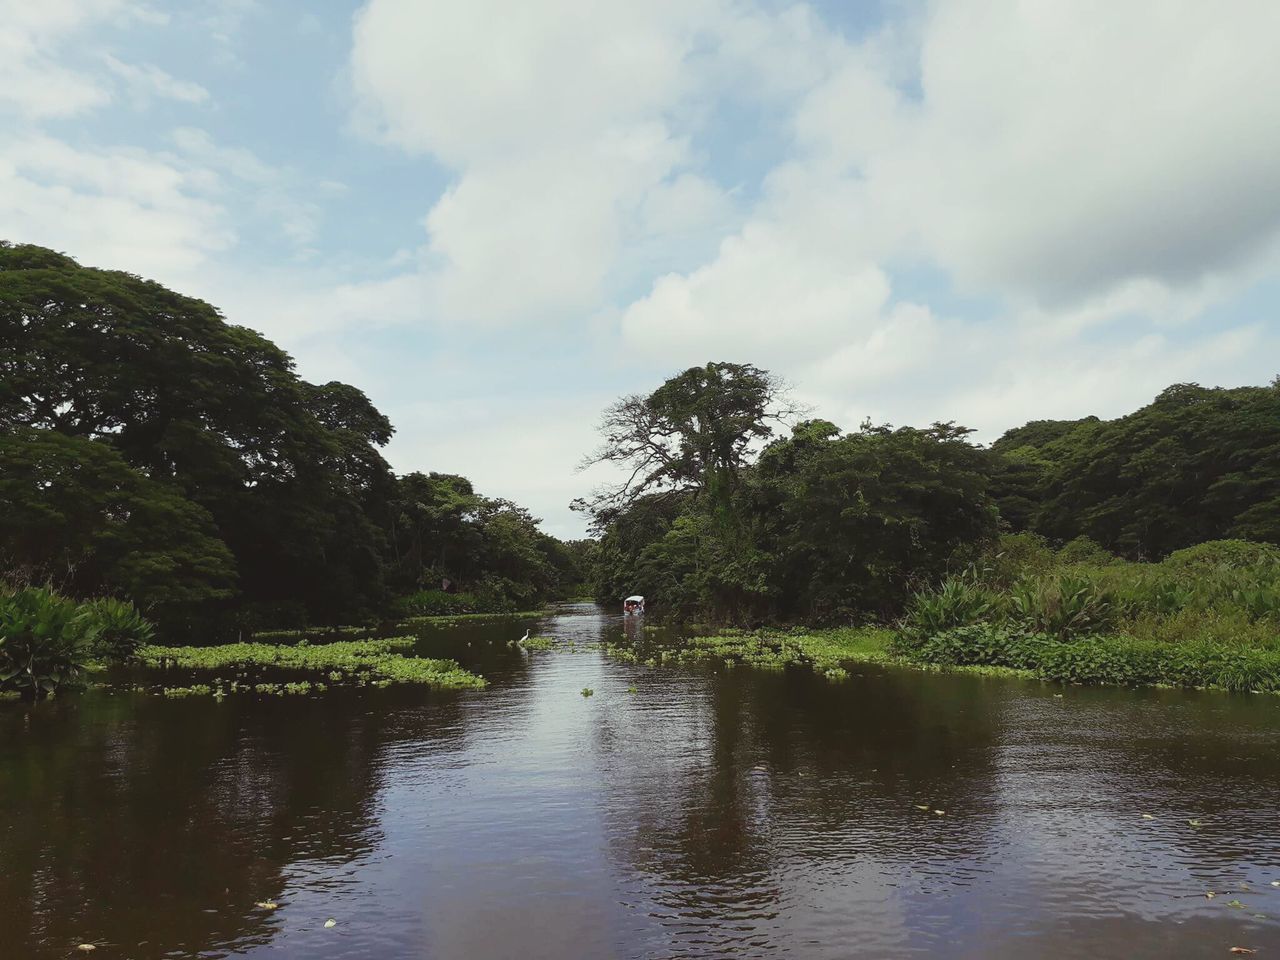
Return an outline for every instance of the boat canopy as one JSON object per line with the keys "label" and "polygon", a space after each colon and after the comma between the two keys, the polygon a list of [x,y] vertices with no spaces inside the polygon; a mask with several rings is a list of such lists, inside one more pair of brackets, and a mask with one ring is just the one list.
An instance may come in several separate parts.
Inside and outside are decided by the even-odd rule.
{"label": "boat canopy", "polygon": [[624,602],[638,602],[643,603],[645,598],[639,595],[633,595],[626,598]]}

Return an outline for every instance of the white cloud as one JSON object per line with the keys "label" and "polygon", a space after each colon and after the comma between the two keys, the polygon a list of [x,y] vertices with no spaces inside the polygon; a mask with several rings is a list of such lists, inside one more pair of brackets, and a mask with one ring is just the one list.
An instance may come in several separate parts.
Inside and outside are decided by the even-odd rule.
{"label": "white cloud", "polygon": [[237,237],[223,207],[202,195],[207,182],[201,171],[184,167],[163,156],[132,149],[80,150],[55,139],[37,135],[0,147],[0,234],[8,238],[47,245],[71,253],[91,265],[123,269],[165,279],[172,283],[190,279],[193,270],[213,254],[228,249]]}
{"label": "white cloud", "polygon": [[[628,344],[678,364],[731,357],[765,363],[798,382],[818,409],[850,426],[865,417],[972,417],[991,430],[1036,416],[1112,412],[1143,402],[1172,379],[1221,377],[1276,343],[1264,328],[1206,330],[1195,319],[1261,276],[1275,276],[1280,215],[1280,66],[1269,39],[1280,33],[1280,6],[1242,2],[1227,16],[1211,5],[1162,3],[1082,6],[989,0],[934,5],[920,22],[852,44],[812,35],[813,61],[830,67],[796,93],[791,151],[767,179],[756,208],[705,263],[660,277],[621,313],[620,330]],[[889,285],[896,266],[916,262],[989,302],[987,321],[950,319]],[[1176,337],[1157,332],[1173,324],[1186,328]]]}
{"label": "white cloud", "polygon": [[193,104],[206,102],[210,99],[208,90],[193,82],[179,80],[153,64],[138,65],[126,63],[107,53],[102,59],[111,72],[124,81],[136,100],[144,104],[155,97]]}
{"label": "white cloud", "polygon": [[[628,275],[629,258],[651,259],[659,244],[692,245],[708,228],[724,224],[733,205],[728,192],[695,169],[702,160],[690,148],[688,134],[734,77],[746,76],[741,51],[773,48],[761,14],[725,0],[664,0],[644,4],[569,0],[527,6],[487,0],[466,5],[410,0],[372,0],[357,14],[350,72],[360,107],[356,120],[366,131],[409,150],[431,154],[458,173],[458,179],[427,215],[428,247],[443,317],[470,322],[530,322],[597,309],[613,293],[609,285]],[[793,32],[808,28],[807,18],[791,16],[780,22]]]}
{"label": "white cloud", "polygon": [[846,68],[812,93],[800,114],[802,144],[834,154],[863,179],[873,200],[912,226],[922,250],[970,287],[1064,303],[1136,277],[1180,285],[1238,263],[1274,234],[1280,221],[1280,193],[1273,173],[1280,163],[1280,62],[1271,40],[1280,33],[1280,7],[1268,0],[1243,0],[1229,9],[1194,2],[1062,3],[1003,0],[958,0],[936,6],[923,28],[919,56],[920,100],[903,97],[855,52]]}
{"label": "white cloud", "polygon": [[[144,3],[123,0],[0,0],[0,108],[32,119],[74,116],[104,105],[112,99],[110,83],[97,72],[68,64],[68,54],[80,51],[71,41],[95,26],[107,22],[118,23],[141,22],[154,24],[164,22],[165,16]],[[115,60],[120,70],[136,70],[135,80],[191,95],[192,91],[153,67],[134,68]]]}

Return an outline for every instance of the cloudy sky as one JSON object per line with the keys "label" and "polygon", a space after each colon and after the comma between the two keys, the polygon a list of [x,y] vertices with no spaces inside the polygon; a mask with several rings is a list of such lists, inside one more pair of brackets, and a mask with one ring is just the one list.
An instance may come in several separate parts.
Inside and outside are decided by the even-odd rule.
{"label": "cloudy sky", "polygon": [[988,439],[1031,418],[1124,414],[1172,382],[1263,383],[1280,371],[1280,4],[1270,0],[974,0],[786,3],[775,0],[326,0],[0,0],[0,237],[52,246],[92,265],[127,269],[207,300],[288,348],[308,380],[342,379],[362,387],[399,430],[387,454],[395,467],[465,473],[485,492],[526,503],[560,536],[582,531],[566,504],[594,484],[573,467],[593,445],[598,410],[619,394],[651,388],[680,368],[713,359],[751,362],[784,375],[816,413],[852,429],[864,419],[910,425],[955,418]]}

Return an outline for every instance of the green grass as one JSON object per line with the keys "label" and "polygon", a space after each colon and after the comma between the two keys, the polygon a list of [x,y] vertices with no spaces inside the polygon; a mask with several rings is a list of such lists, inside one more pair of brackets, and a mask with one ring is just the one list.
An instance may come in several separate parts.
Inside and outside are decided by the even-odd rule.
{"label": "green grass", "polygon": [[[315,646],[304,644],[287,646],[252,642],[208,647],[173,647],[145,646],[137,652],[143,665],[155,669],[182,669],[206,672],[232,672],[238,675],[226,684],[217,676],[209,693],[254,689],[258,692],[300,693],[325,688],[318,678],[323,673],[331,683],[384,686],[394,683],[416,683],[444,689],[481,688],[487,683],[484,679],[460,667],[455,661],[405,656],[401,651],[412,648],[416,641],[412,636],[372,640],[337,641]],[[249,674],[266,670],[279,670],[317,675],[316,679],[280,684],[270,683]],[[187,689],[200,693],[207,684],[195,684],[188,688],[167,688],[171,690]]]}
{"label": "green grass", "polygon": [[766,669],[782,669],[788,666],[808,666],[832,679],[839,679],[846,675],[845,665],[859,663],[886,663],[895,660],[888,650],[893,632],[882,628],[866,627],[823,630],[760,631],[724,630],[706,635],[688,637],[677,643],[654,644],[643,641],[639,644],[612,644],[604,648],[614,658],[655,666],[707,662],[718,662],[727,667],[743,665]]}
{"label": "green grass", "polygon": [[555,637],[538,635],[540,636],[532,636],[527,640],[522,642],[522,646],[529,650],[547,650],[556,646],[558,642]]}

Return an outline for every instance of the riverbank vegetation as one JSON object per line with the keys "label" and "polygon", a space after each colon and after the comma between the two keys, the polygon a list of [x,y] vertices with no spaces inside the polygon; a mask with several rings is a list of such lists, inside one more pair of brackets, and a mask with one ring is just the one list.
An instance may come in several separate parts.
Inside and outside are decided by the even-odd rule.
{"label": "riverbank vegetation", "polygon": [[45,696],[64,684],[76,684],[93,664],[123,661],[153,639],[153,629],[131,604],[106,597],[79,604],[44,587],[13,589],[0,585],[0,693],[14,693],[31,698]]}
{"label": "riverbank vegetation", "polygon": [[578,550],[541,532],[530,512],[510,501],[483,496],[466,478],[446,473],[394,474],[380,452],[394,428],[359,389],[342,383],[311,384],[298,376],[289,355],[254,331],[227,322],[215,307],[126,273],[92,269],[45,248],[0,243],[0,540],[0,580],[14,585],[42,584],[76,600],[107,596],[132,601],[155,624],[160,642],[219,642],[278,627],[372,623],[404,616],[515,611],[581,591]]}
{"label": "riverbank vegetation", "polygon": [[[685,371],[648,396],[626,397],[604,413],[603,446],[592,459],[629,466],[629,482],[578,504],[590,514],[599,539],[591,558],[593,587],[603,601],[637,591],[650,598],[651,611],[669,619],[753,627],[879,624],[897,631],[873,656],[919,663],[1023,670],[1065,682],[1155,683],[1257,690],[1280,690],[1280,459],[1280,386],[1215,389],[1176,384],[1138,412],[1115,421],[1036,422],[1010,431],[988,450],[971,442],[968,429],[949,422],[921,428],[866,424],[848,434],[825,420],[799,420],[784,437],[774,433],[788,405],[784,385],[757,367],[720,363]],[[768,631],[695,639],[688,654],[749,662],[817,661],[786,635]]]}
{"label": "riverbank vegetation", "polygon": [[155,671],[190,671],[203,680],[197,692],[220,693],[248,690],[276,692],[269,679],[282,673],[300,675],[311,690],[312,683],[385,686],[395,683],[416,683],[444,689],[484,688],[486,681],[450,660],[426,658],[405,655],[417,643],[414,637],[337,641],[315,645],[304,642],[292,646],[260,643],[240,643],[203,647],[144,646],[137,652],[138,660]]}

